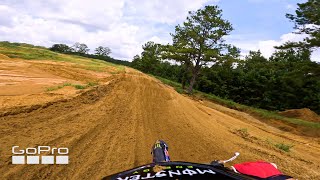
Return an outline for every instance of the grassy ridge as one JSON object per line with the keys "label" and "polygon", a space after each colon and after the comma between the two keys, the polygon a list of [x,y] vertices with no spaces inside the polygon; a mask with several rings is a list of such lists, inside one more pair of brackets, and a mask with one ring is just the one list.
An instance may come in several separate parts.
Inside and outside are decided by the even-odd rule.
{"label": "grassy ridge", "polygon": [[[199,91],[194,91],[194,96],[204,98],[229,108],[241,111],[248,113],[260,119],[267,120],[272,119],[279,120],[287,124],[295,126],[302,126],[306,128],[319,129],[320,129],[320,123],[313,122],[307,121],[301,119],[293,118],[288,118],[280,115],[276,112],[252,107],[236,103],[236,102],[229,100],[220,98],[220,97],[211,94],[207,94]],[[181,93],[185,93],[181,86],[181,84],[176,82],[171,81],[160,77],[155,77],[160,80],[164,83],[173,87],[177,92]]]}
{"label": "grassy ridge", "polygon": [[34,46],[29,44],[21,43],[12,43],[4,41],[5,42],[0,42],[0,53],[5,55],[11,58],[19,58],[29,60],[48,60],[74,63],[76,67],[82,68],[88,70],[94,71],[101,72],[105,71],[105,68],[110,66],[114,67],[117,71],[123,71],[125,67],[118,65],[117,65],[104,61],[95,59],[87,58],[75,55],[70,55],[62,54],[51,51],[44,47],[38,46]]}

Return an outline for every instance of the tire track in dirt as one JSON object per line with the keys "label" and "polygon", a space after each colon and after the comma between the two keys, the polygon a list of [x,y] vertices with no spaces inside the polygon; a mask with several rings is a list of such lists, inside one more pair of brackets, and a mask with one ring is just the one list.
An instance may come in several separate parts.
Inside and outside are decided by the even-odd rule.
{"label": "tire track in dirt", "polygon": [[[164,139],[169,145],[169,150],[172,160],[208,163],[215,159],[222,159],[230,156],[236,151],[240,151],[241,155],[235,163],[262,159],[275,161],[283,171],[299,178],[317,179],[320,175],[317,171],[320,153],[316,147],[309,149],[301,144],[297,144],[293,151],[289,154],[263,144],[262,139],[271,138],[278,142],[288,140],[273,133],[271,128],[261,126],[237,119],[203,105],[177,93],[172,89],[152,78],[132,70],[127,70],[127,73],[115,76],[113,81],[108,84],[99,86],[65,102],[58,102],[46,107],[26,113],[0,117],[0,140],[1,144],[0,161],[0,177],[7,179],[52,179],[99,179],[105,176],[140,165],[151,162],[150,148],[156,139]],[[66,165],[11,165],[11,148],[14,144],[23,147],[35,147],[39,145],[46,145],[69,148],[70,163]],[[247,127],[251,135],[257,137],[257,141],[249,141],[233,133],[232,130]],[[304,151],[309,154],[303,155]]]}

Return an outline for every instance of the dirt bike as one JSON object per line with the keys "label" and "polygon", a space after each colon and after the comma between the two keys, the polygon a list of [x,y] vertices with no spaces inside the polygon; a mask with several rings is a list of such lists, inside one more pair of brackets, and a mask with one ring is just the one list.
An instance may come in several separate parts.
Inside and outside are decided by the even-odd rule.
{"label": "dirt bike", "polygon": [[[173,180],[181,179],[185,180],[194,179],[207,179],[240,180],[260,179],[271,180],[281,180],[293,178],[292,177],[284,175],[279,171],[277,169],[275,165],[266,162],[262,162],[264,167],[253,169],[248,166],[241,164],[234,166],[230,169],[225,167],[224,164],[232,161],[236,159],[241,153],[236,152],[234,156],[227,160],[217,160],[213,161],[209,164],[203,164],[187,162],[177,162],[170,161],[170,158],[168,150],[168,146],[165,142],[161,140],[157,140],[152,147],[151,153],[153,157],[153,163],[148,164],[141,166],[102,178],[108,180],[108,179],[121,180],[160,179],[175,179]],[[256,172],[261,170],[266,172]],[[245,171],[247,167],[247,172],[247,174]]]}

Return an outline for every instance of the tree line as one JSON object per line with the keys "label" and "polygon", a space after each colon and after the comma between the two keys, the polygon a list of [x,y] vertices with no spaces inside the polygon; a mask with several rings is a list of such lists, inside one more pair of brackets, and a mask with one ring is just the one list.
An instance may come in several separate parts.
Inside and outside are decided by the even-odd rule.
{"label": "tree line", "polygon": [[134,57],[131,66],[146,73],[148,73],[166,78],[180,83],[187,93],[192,93],[194,88],[198,90],[232,100],[236,102],[260,108],[272,110],[280,110],[300,108],[309,108],[320,114],[320,64],[315,62],[311,61],[311,52],[320,47],[320,3],[316,0],[310,0],[305,3],[298,4],[298,8],[295,14],[288,14],[285,16],[295,24],[296,33],[304,34],[308,35],[302,42],[288,42],[277,48],[270,58],[263,57],[260,51],[250,51],[246,57],[240,59],[240,50],[235,46],[225,43],[224,38],[229,35],[233,29],[230,22],[222,18],[222,10],[217,6],[207,6],[194,12],[190,12],[185,21],[175,27],[175,32],[171,34],[173,43],[164,45],[151,42],[147,42],[143,47],[143,53]]}
{"label": "tree line", "polygon": [[48,48],[52,51],[66,54],[70,54],[77,55],[85,57],[98,59],[109,62],[123,65],[130,66],[130,62],[116,59],[112,58],[110,55],[112,51],[111,50],[109,47],[98,46],[98,47],[94,49],[94,53],[92,54],[88,53],[90,52],[90,50],[86,44],[77,42],[74,45],[70,46],[69,46],[65,44],[56,44],[52,45],[52,47]]}

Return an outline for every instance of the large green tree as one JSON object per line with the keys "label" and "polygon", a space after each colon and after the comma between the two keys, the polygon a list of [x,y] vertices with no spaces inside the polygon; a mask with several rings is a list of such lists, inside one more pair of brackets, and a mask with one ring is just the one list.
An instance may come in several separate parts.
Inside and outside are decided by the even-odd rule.
{"label": "large green tree", "polygon": [[132,66],[146,73],[155,73],[155,70],[160,63],[160,52],[161,45],[159,44],[157,44],[151,41],[148,42],[142,46],[143,52],[141,53],[141,57],[137,55],[134,58],[132,62]]}
{"label": "large green tree", "polygon": [[74,44],[73,47],[72,46],[74,52],[81,54],[88,54],[88,53],[90,50],[86,44],[77,42],[77,43]]}
{"label": "large green tree", "polygon": [[100,56],[109,56],[110,52],[111,54],[111,49],[108,47],[106,47],[100,46],[96,48],[95,51],[95,55]]}
{"label": "large green tree", "polygon": [[54,44],[50,49],[50,50],[62,53],[68,53],[72,52],[72,48],[65,44]]}
{"label": "large green tree", "polygon": [[298,30],[298,33],[305,34],[309,36],[305,38],[303,42],[297,43],[287,43],[281,48],[292,47],[302,47],[315,48],[320,47],[320,1],[318,0],[308,0],[307,2],[303,3],[298,3],[298,8],[295,12],[295,14],[287,14],[286,17],[295,23],[295,29]]}
{"label": "large green tree", "polygon": [[222,10],[215,6],[205,6],[204,9],[200,9],[194,12],[189,12],[189,15],[184,23],[175,27],[175,33],[171,34],[173,39],[173,45],[168,45],[164,54],[164,58],[176,60],[185,66],[187,71],[191,72],[192,75],[189,84],[188,93],[192,93],[194,85],[202,67],[218,61],[224,58],[227,52],[231,56],[238,56],[239,50],[232,46],[225,44],[223,37],[229,34],[233,29],[231,23],[222,18]]}

